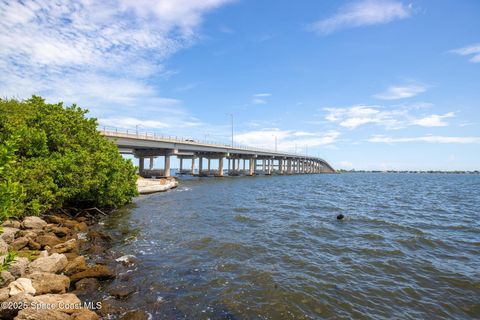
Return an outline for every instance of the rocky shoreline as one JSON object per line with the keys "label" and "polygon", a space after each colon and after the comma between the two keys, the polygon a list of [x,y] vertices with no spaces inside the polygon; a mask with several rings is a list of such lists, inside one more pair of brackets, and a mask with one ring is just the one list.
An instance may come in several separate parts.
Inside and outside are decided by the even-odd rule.
{"label": "rocky shoreline", "polygon": [[149,315],[141,310],[129,310],[127,306],[122,306],[122,300],[137,291],[134,286],[128,285],[128,268],[134,264],[134,256],[117,256],[109,249],[112,239],[109,235],[95,230],[96,219],[91,215],[71,217],[66,214],[56,214],[40,217],[27,217],[22,220],[6,220],[0,228],[0,304],[0,319],[33,320],[69,319],[74,320],[116,319],[130,320],[135,319],[148,319]]}

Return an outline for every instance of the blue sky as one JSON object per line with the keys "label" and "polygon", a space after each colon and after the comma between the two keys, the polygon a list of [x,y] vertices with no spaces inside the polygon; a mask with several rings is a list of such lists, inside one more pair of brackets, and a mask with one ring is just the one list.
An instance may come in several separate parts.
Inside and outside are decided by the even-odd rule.
{"label": "blue sky", "polygon": [[321,155],[337,168],[376,169],[480,169],[480,2],[475,0],[451,1],[409,1],[385,0],[329,1],[178,0],[146,1],[115,0],[98,2],[84,0],[76,2],[28,1],[0,1],[0,96],[24,98],[34,94],[42,95],[52,102],[63,101],[87,108],[103,125],[144,130],[223,142],[230,141],[230,113],[234,116],[235,143],[273,148],[276,136],[279,149]]}

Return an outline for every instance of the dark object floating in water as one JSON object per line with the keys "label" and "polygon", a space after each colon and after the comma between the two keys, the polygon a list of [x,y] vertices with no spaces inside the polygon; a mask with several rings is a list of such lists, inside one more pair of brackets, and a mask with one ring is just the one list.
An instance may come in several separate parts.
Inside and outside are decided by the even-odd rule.
{"label": "dark object floating in water", "polygon": [[343,214],[339,214],[338,216],[337,214],[337,220],[343,220],[344,219],[344,215]]}

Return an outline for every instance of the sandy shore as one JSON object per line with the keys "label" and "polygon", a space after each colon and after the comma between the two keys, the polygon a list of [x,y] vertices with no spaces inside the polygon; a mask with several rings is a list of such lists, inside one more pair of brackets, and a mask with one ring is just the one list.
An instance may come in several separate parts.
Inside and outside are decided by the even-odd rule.
{"label": "sandy shore", "polygon": [[154,179],[138,178],[137,181],[137,189],[140,194],[146,194],[158,192],[163,192],[178,186],[178,182],[176,178],[171,177],[169,178]]}

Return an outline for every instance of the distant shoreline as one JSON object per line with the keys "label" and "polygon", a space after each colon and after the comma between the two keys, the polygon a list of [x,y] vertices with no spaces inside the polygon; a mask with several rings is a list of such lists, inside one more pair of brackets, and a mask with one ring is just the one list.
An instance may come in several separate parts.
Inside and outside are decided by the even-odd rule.
{"label": "distant shoreline", "polygon": [[338,173],[401,173],[410,174],[415,173],[430,174],[480,174],[480,170],[470,171],[447,171],[425,170],[426,171],[418,170],[384,170],[386,171],[378,170],[343,170],[341,169],[336,171]]}

